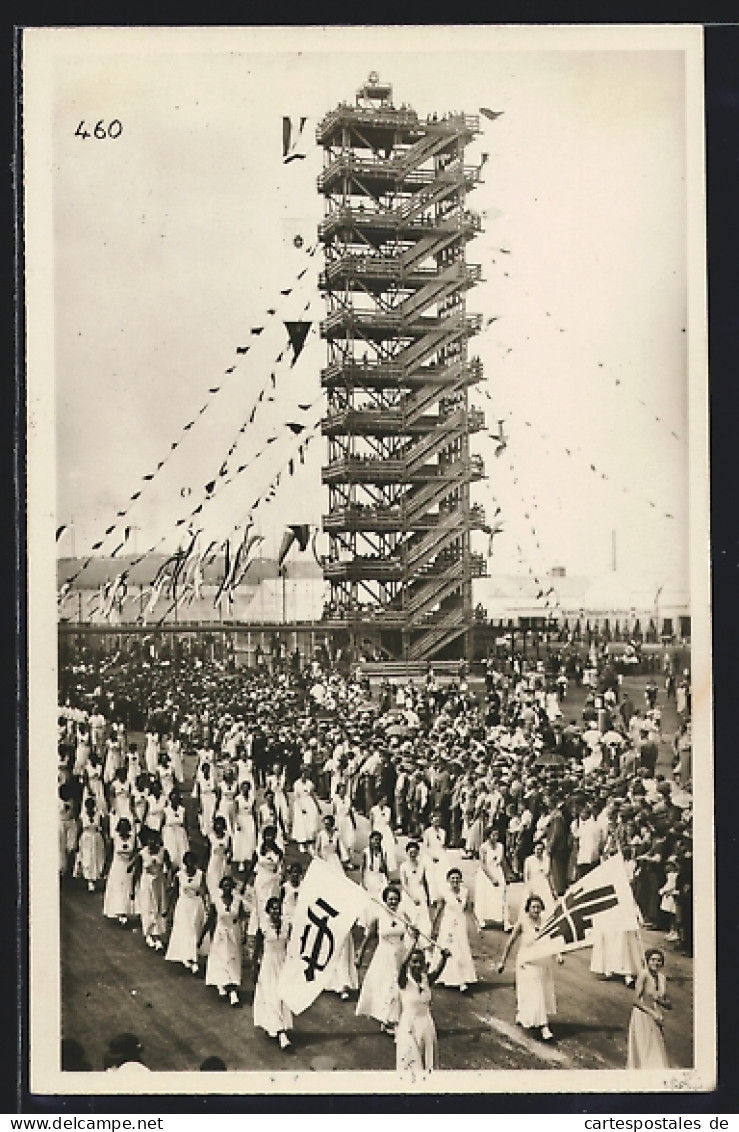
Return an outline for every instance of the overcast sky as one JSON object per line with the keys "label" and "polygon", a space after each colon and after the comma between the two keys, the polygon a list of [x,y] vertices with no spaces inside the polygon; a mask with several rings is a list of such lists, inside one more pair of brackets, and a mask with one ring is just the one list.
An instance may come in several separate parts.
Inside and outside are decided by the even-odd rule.
{"label": "overcast sky", "polygon": [[[470,164],[490,155],[468,205],[484,213],[485,232],[468,246],[468,261],[482,264],[485,282],[468,293],[468,310],[495,319],[470,346],[485,362],[486,382],[470,393],[491,426],[501,417],[510,443],[499,459],[482,436],[472,442],[485,459],[488,478],[474,493],[490,512],[501,506],[503,527],[489,568],[503,572],[566,566],[569,572],[600,575],[611,568],[612,530],[617,532],[618,570],[646,585],[686,583],[688,462],[685,59],[644,36],[643,50],[623,50],[617,28],[607,49],[568,48],[561,37],[513,40],[495,29],[447,29],[424,50],[418,29],[364,29],[360,45],[350,30],[197,31],[129,33],[120,28],[80,42],[69,32],[53,69],[54,269],[58,523],[74,522],[75,551],[85,554],[139,489],[143,491],[129,514],[139,552],[156,543],[173,550],[183,530],[174,523],[195,506],[236,438],[230,469],[251,460],[273,434],[279,439],[200,513],[205,539],[223,538],[240,522],[300,441],[282,426],[289,420],[311,425],[321,415],[319,376],[326,348],[314,331],[295,369],[281,364],[250,429],[238,434],[286,341],[283,318],[320,319],[324,307],[315,284],[322,257],[307,257],[323,207],[314,182],[322,159],[314,143],[316,122],[375,72],[419,112],[498,110],[466,155]],[[319,478],[326,443],[318,436],[291,479],[285,471],[275,500],[255,512],[269,554],[287,522],[319,522],[328,500]],[[282,165],[282,116],[307,117],[307,158]],[[74,136],[79,123],[121,121],[121,137],[102,140]],[[173,453],[170,446],[207,401],[209,406]],[[71,535],[64,534],[58,553],[71,553]],[[141,481],[170,455],[153,482]],[[105,541],[104,551],[119,543],[118,530]]]}

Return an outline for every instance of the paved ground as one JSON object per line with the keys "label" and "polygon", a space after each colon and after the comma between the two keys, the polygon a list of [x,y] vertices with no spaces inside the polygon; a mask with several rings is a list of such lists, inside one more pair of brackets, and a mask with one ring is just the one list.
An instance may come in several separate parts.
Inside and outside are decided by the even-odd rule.
{"label": "paved ground", "polygon": [[[219,1055],[231,1070],[386,1070],[394,1068],[394,1044],[372,1020],[355,1016],[353,1002],[343,1003],[334,994],[324,994],[295,1022],[294,1049],[287,1055],[251,1024],[252,968],[246,964],[242,1009],[230,1008],[199,979],[146,948],[136,927],[123,928],[102,918],[102,893],[89,894],[81,880],[64,880],[62,887],[62,1000],[63,1034],[80,1042],[93,1069],[101,1069],[103,1052],[111,1036],[126,1029],[135,1032],[144,1044],[146,1063],[154,1070],[194,1070],[208,1056]],[[556,973],[558,1012],[552,1022],[556,1044],[545,1045],[515,1025],[514,955],[501,977],[494,970],[506,938],[500,930],[478,931],[470,917],[470,938],[479,980],[468,996],[440,987],[434,989],[432,1008],[439,1035],[442,1069],[623,1069],[632,994],[620,981],[604,981],[589,972],[590,950],[570,954]],[[693,1065],[693,962],[667,946],[667,972],[674,1008],[665,1021],[665,1040],[673,1068]],[[666,738],[660,761],[666,771],[669,764],[669,737],[677,721],[663,705]],[[643,679],[625,682],[637,704],[643,703]],[[565,718],[576,712],[585,695],[575,692],[565,705]],[[659,932],[643,932],[645,946],[665,943]],[[511,887],[514,915],[520,902],[520,886]],[[476,864],[460,860],[468,882]]]}

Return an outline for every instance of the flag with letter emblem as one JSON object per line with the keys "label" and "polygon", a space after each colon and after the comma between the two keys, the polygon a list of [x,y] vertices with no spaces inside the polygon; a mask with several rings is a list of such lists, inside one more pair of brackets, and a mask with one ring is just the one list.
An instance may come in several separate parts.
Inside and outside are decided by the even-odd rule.
{"label": "flag with letter emblem", "polygon": [[281,997],[294,1014],[302,1013],[313,1003],[325,986],[335,962],[354,923],[366,906],[367,894],[361,887],[340,874],[319,858],[314,857],[301,884],[279,986]]}
{"label": "flag with letter emblem", "polygon": [[533,961],[559,953],[591,946],[594,926],[615,932],[638,929],[637,911],[622,856],[616,853],[572,885],[558,902],[540,930],[537,938],[527,951],[527,961]]}

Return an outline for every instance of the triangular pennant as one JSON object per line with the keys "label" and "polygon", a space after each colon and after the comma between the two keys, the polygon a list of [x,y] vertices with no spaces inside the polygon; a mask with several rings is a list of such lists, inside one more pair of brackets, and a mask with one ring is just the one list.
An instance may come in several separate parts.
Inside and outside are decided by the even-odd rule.
{"label": "triangular pennant", "polygon": [[238,346],[236,349],[236,353],[242,355],[246,354],[250,348],[249,346]]}
{"label": "triangular pennant", "polygon": [[305,430],[306,426],[303,425],[296,422],[286,422],[286,427],[292,431],[294,435],[299,435]]}
{"label": "triangular pennant", "polygon": [[288,334],[293,351],[293,358],[291,362],[291,366],[295,364],[299,357],[304,347],[306,339],[312,323],[301,321],[299,322],[285,322],[285,326]]}

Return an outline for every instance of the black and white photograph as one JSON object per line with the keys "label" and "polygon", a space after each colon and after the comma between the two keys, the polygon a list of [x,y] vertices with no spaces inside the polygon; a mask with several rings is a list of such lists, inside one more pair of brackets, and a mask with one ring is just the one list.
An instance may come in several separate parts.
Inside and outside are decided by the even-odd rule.
{"label": "black and white photograph", "polygon": [[715,1087],[716,1050],[702,29],[692,26],[489,26],[35,28],[23,32],[23,126],[28,466],[30,1085],[44,1094],[695,1092]]}

